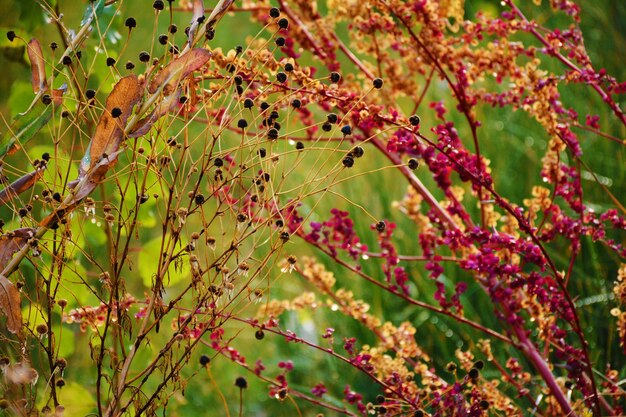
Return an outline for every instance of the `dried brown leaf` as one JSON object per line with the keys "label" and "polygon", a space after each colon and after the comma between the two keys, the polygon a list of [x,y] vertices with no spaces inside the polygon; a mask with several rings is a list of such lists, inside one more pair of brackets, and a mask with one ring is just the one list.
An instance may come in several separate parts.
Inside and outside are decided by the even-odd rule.
{"label": "dried brown leaf", "polygon": [[41,46],[39,42],[35,39],[31,39],[27,46],[27,51],[31,66],[32,77],[31,79],[34,92],[36,93],[47,90],[47,83],[45,69],[45,63]]}
{"label": "dried brown leaf", "polygon": [[0,236],[0,272],[4,269],[6,265],[11,259],[14,253],[18,251],[26,244],[28,240],[34,236],[35,229],[29,228],[20,228]]}
{"label": "dried brown leaf", "polygon": [[152,95],[163,85],[163,92],[166,96],[171,94],[177,87],[181,81],[194,71],[198,70],[209,60],[212,54],[208,50],[201,48],[196,48],[191,50],[187,53],[171,61],[158,75],[154,77],[149,87],[149,91]]}
{"label": "dried brown leaf", "polygon": [[173,93],[166,97],[156,105],[154,109],[150,114],[150,115],[140,120],[132,131],[128,135],[129,138],[134,138],[139,137],[149,132],[149,131],[157,120],[169,112],[174,110],[177,108],[181,94],[181,89],[179,88]]}
{"label": "dried brown leaf", "polygon": [[20,300],[20,295],[18,289],[4,276],[0,275],[0,310],[7,318],[7,328],[11,333],[15,334],[20,331],[22,324],[22,318]]}
{"label": "dried brown leaf", "polygon": [[[136,75],[130,75],[121,79],[115,86],[106,100],[105,109],[100,119],[87,151],[81,163],[80,170],[80,176],[81,178],[91,169],[95,167],[102,158],[114,154],[119,148],[121,142],[124,138],[124,129],[134,106],[140,99],[142,95],[142,85]],[[101,180],[108,169],[116,160],[111,160],[102,173],[100,178],[95,179],[98,181]],[[119,109],[120,114],[116,117],[113,116],[114,109]]]}
{"label": "dried brown leaf", "polygon": [[8,201],[31,188],[32,188],[37,181],[42,175],[45,167],[38,169],[23,176],[15,181],[0,192],[0,206],[4,205]]}

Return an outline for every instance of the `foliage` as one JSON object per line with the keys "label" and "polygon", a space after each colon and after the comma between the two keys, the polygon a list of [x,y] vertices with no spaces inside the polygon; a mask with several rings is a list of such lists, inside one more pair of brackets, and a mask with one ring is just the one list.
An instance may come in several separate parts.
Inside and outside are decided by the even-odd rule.
{"label": "foliage", "polygon": [[48,25],[26,23],[8,29],[5,53],[28,62],[11,88],[0,145],[3,174],[0,251],[1,411],[11,415],[142,415],[203,413],[209,405],[224,415],[336,415],[436,416],[621,415],[625,405],[626,281],[622,161],[626,116],[620,107],[626,84],[594,65],[583,42],[581,7],[570,0],[485,3],[476,11],[462,1],[404,0],[325,1],[281,0],[131,2],[98,0],[86,2],[80,13],[75,5],[41,1],[19,9],[45,18]]}

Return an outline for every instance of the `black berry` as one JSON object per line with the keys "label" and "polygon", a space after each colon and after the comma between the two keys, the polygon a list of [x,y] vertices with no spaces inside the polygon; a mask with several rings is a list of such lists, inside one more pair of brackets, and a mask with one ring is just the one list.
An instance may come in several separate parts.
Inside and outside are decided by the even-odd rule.
{"label": "black berry", "polygon": [[247,380],[243,377],[237,377],[234,385],[241,389],[246,389],[248,385],[247,382]]}
{"label": "black berry", "polygon": [[272,18],[278,18],[280,15],[280,11],[278,8],[274,7],[270,9],[269,14]]}
{"label": "black berry", "polygon": [[288,19],[285,18],[281,18],[278,22],[279,27],[282,29],[287,29],[289,24],[289,23]]}
{"label": "black berry", "polygon": [[139,60],[144,63],[149,62],[150,58],[150,54],[148,52],[144,51],[142,51],[139,55]]}
{"label": "black berry", "polygon": [[354,165],[354,161],[353,157],[349,156],[347,156],[343,158],[342,163],[345,167],[349,168],[353,166]]}
{"label": "black berry", "polygon": [[348,125],[346,125],[341,128],[341,132],[345,135],[350,135],[352,131],[350,126]]}
{"label": "black berry", "polygon": [[168,36],[164,34],[161,34],[158,38],[158,40],[161,45],[166,45],[168,40]]}
{"label": "black berry", "polygon": [[16,35],[14,31],[10,30],[12,31],[8,31],[6,35],[9,41],[11,42],[15,39]]}
{"label": "black berry", "polygon": [[268,137],[270,140],[274,140],[278,139],[279,134],[277,129],[273,128],[268,130]]}
{"label": "black berry", "polygon": [[420,117],[416,115],[412,115],[409,119],[410,124],[413,126],[418,126],[420,123]]}
{"label": "black berry", "polygon": [[285,39],[282,37],[278,37],[275,41],[276,45],[280,47],[283,47],[285,44]]}
{"label": "black berry", "polygon": [[247,121],[244,119],[240,119],[237,124],[238,128],[243,129],[247,127],[248,125]]}
{"label": "black berry", "polygon": [[277,75],[277,80],[282,83],[284,83],[287,79],[287,75],[284,73],[283,72],[279,72]]}
{"label": "black berry", "polygon": [[129,28],[130,29],[134,28],[137,26],[137,22],[136,21],[133,17],[128,17],[125,22],[125,26]]}
{"label": "black berry", "polygon": [[245,99],[244,104],[243,103],[244,108],[249,109],[253,107],[254,105],[254,104],[253,100],[248,98],[249,99]]}
{"label": "black berry", "polygon": [[415,159],[410,159],[408,162],[408,167],[412,170],[414,170],[418,168],[419,164],[417,160]]}
{"label": "black berry", "polygon": [[205,355],[201,355],[199,361],[202,366],[205,366],[209,364],[211,360],[209,356]]}
{"label": "black berry", "polygon": [[111,114],[113,118],[117,118],[118,117],[122,114],[122,110],[120,108],[116,107],[115,107],[111,110]]}
{"label": "black berry", "polygon": [[379,78],[377,78],[373,80],[373,84],[374,88],[378,89],[382,88],[383,84],[383,80]]}
{"label": "black berry", "polygon": [[164,2],[161,0],[156,0],[155,2],[154,0],[153,7],[154,9],[160,11],[164,9]]}
{"label": "black berry", "polygon": [[109,56],[106,60],[106,65],[110,67],[111,66],[115,65],[116,61],[114,58],[110,57]]}

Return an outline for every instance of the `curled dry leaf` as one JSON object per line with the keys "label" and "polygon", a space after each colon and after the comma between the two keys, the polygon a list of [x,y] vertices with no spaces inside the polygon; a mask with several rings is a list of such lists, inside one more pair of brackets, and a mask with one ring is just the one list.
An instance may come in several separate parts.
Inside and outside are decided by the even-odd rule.
{"label": "curled dry leaf", "polygon": [[161,88],[165,96],[172,94],[176,89],[181,81],[194,71],[200,69],[210,58],[212,54],[208,50],[201,48],[195,48],[170,62],[159,74],[152,79],[148,90],[152,95]]}
{"label": "curled dry leaf", "polygon": [[[4,275],[0,275],[0,312],[7,317],[7,328],[11,333],[15,334],[19,332],[22,326],[21,300],[18,289]],[[35,229],[31,228],[21,228],[2,235],[0,238],[0,272],[4,270],[14,254],[23,248],[31,238],[35,236]]]}
{"label": "curled dry leaf", "polygon": [[[85,155],[81,161],[80,172],[81,178],[94,167],[99,166],[98,173],[92,173],[92,180],[98,182],[102,180],[106,172],[111,165],[115,163],[115,159],[111,160],[105,165],[97,165],[100,160],[114,154],[119,148],[120,144],[124,138],[124,129],[134,106],[140,99],[142,95],[142,85],[136,75],[130,75],[121,79],[115,86],[106,100],[105,108]],[[113,117],[112,113],[114,109],[119,109],[120,113],[118,117]]]}
{"label": "curled dry leaf", "polygon": [[[124,138],[124,131],[128,120],[136,103],[141,99],[143,91],[143,84],[136,75],[129,75],[119,80],[106,100],[105,108],[97,126],[94,134],[79,167],[79,178],[71,183],[70,187],[75,189],[72,205],[77,203],[91,193],[104,178],[107,172],[115,163],[120,152],[120,145]],[[41,222],[45,225],[52,224],[60,220],[65,214],[66,207],[60,212],[54,212]],[[114,109],[118,114],[114,117]]]}
{"label": "curled dry leaf", "polygon": [[157,104],[154,109],[150,114],[150,115],[140,120],[132,131],[128,135],[129,138],[136,138],[148,133],[151,128],[157,120],[171,111],[175,110],[178,106],[181,93],[180,87],[176,92],[169,95]]}
{"label": "curled dry leaf", "polygon": [[37,93],[47,90],[47,83],[45,69],[45,63],[41,46],[38,40],[34,39],[31,39],[27,46],[27,51],[31,66],[32,77],[31,79],[34,92]]}
{"label": "curled dry leaf", "polygon": [[45,167],[43,167],[38,169],[23,176],[12,183],[0,192],[0,207],[15,197],[33,187],[33,186],[42,175]]}
{"label": "curled dry leaf", "polygon": [[7,318],[7,328],[11,333],[15,334],[19,332],[22,325],[22,320],[20,300],[20,295],[18,289],[4,276],[0,274],[0,310]]}

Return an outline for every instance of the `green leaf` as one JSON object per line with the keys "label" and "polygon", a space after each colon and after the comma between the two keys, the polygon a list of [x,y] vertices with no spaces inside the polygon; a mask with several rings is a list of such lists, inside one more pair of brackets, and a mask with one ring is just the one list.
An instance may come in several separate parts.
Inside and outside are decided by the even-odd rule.
{"label": "green leaf", "polygon": [[98,0],[96,1],[89,1],[81,22],[81,26],[86,25],[84,24],[89,24],[93,21],[94,15],[99,15],[103,11],[105,4],[105,0]]}
{"label": "green leaf", "polygon": [[60,106],[65,89],[54,90],[52,94],[52,104],[45,105],[40,98],[37,102],[28,109],[25,114],[19,115],[15,118],[11,126],[0,141],[0,161],[5,155],[13,153],[20,146],[24,146],[40,129],[46,125],[53,115],[53,109]]}

